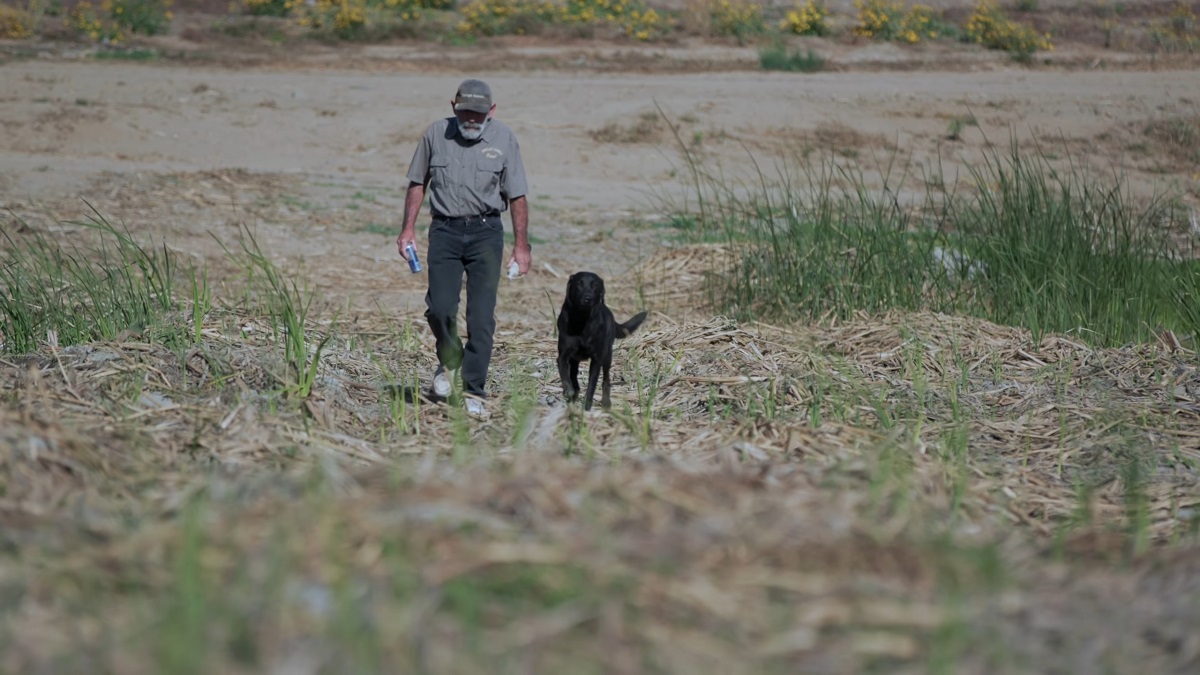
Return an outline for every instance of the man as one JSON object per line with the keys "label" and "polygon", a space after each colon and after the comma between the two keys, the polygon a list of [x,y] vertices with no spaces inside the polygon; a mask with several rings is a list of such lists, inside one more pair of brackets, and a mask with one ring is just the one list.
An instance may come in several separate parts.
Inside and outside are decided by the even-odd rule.
{"label": "man", "polygon": [[[434,122],[422,136],[410,163],[402,229],[396,241],[401,256],[407,260],[406,246],[415,242],[415,223],[429,185],[431,219],[425,263],[428,275],[425,316],[435,338],[438,362],[431,393],[441,401],[450,397],[455,379],[460,379],[468,413],[483,415],[486,384],[493,346],[494,316],[504,246],[501,213],[510,208],[515,247],[510,258],[522,276],[531,266],[531,250],[527,235],[527,183],[517,138],[509,127],[494,117],[496,108],[489,85],[477,79],[463,80],[451,102],[454,116]],[[467,287],[466,324],[468,339],[465,350],[457,331],[458,308],[464,273]]]}

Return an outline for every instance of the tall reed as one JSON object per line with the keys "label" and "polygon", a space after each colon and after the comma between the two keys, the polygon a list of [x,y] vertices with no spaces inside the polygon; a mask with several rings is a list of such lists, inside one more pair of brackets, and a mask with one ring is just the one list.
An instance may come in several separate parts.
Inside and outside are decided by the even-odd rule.
{"label": "tall reed", "polygon": [[968,167],[969,179],[963,189],[926,189],[923,195],[904,189],[905,176],[895,177],[892,164],[881,168],[881,185],[872,187],[860,167],[828,158],[783,164],[772,179],[759,169],[752,182],[740,182],[710,171],[685,147],[693,193],[672,215],[697,240],[725,242],[729,250],[726,267],[714,271],[706,290],[714,309],[734,317],[773,321],[808,320],[898,309],[960,313],[1030,329],[1037,338],[1046,332],[1072,332],[1095,345],[1144,340],[1164,327],[1194,333],[1200,326],[1194,295],[1200,284],[1200,268],[1187,252],[1170,245],[1163,226],[1179,219],[1167,200],[1157,197],[1139,203],[1125,193],[1120,180],[1094,177],[1074,166],[1059,170],[1041,151],[1022,150],[1014,143],[1006,154],[991,147],[981,165]]}

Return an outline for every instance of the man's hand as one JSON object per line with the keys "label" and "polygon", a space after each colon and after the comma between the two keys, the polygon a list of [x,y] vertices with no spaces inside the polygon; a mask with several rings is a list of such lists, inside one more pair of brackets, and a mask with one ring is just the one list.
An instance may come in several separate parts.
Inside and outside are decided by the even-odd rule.
{"label": "man's hand", "polygon": [[396,241],[399,254],[403,259],[408,260],[406,249],[410,244],[415,245],[415,228],[411,228],[405,227],[398,236]]}
{"label": "man's hand", "polygon": [[397,240],[397,246],[400,256],[407,261],[408,257],[405,250],[408,245],[415,244],[415,223],[424,198],[424,185],[419,183],[410,183],[406,194],[403,225]]}
{"label": "man's hand", "polygon": [[522,276],[526,274],[531,267],[532,258],[531,255],[531,250],[528,244],[514,247],[513,253],[510,259],[510,265],[514,260],[518,266],[518,276]]}
{"label": "man's hand", "polygon": [[514,250],[509,262],[515,261],[518,266],[518,276],[523,276],[530,270],[532,261],[531,250],[527,235],[528,215],[528,206],[526,197],[522,196],[512,200],[510,204],[514,236]]}

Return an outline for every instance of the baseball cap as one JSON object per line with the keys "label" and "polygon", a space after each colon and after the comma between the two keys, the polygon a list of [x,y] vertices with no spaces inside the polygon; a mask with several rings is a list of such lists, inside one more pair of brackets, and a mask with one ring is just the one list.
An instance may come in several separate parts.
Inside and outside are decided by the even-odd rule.
{"label": "baseball cap", "polygon": [[463,80],[456,93],[454,106],[456,110],[464,110],[482,113],[489,113],[492,103],[492,95],[490,87],[485,82],[475,79]]}

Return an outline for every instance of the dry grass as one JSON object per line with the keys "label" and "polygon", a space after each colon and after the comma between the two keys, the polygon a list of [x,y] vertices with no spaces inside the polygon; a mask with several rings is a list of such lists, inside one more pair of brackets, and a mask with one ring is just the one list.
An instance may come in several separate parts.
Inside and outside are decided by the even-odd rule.
{"label": "dry grass", "polygon": [[[78,672],[97,662],[123,672],[159,671],[200,658],[221,672],[356,665],[365,669],[469,672],[487,663],[493,672],[792,672],[797,669],[974,672],[1116,668],[1182,673],[1200,658],[1196,534],[1200,504],[1200,381],[1193,357],[1171,343],[1101,351],[1055,335],[1034,344],[1027,332],[947,316],[898,315],[827,326],[740,325],[705,314],[693,294],[716,248],[668,249],[648,263],[642,291],[651,306],[675,305],[679,320],[661,312],[619,348],[612,413],[583,414],[560,406],[552,365],[537,360],[553,339],[532,325],[512,330],[500,348],[491,418],[476,422],[431,404],[402,410],[381,391],[400,377],[428,372],[428,336],[356,342],[338,328],[312,396],[299,404],[279,397],[279,353],[255,318],[228,308],[211,313],[200,345],[184,354],[134,341],[56,348],[0,361],[0,520],[3,524],[4,669]],[[631,280],[614,285],[615,298],[638,292]],[[646,281],[678,279],[669,290]],[[359,322],[364,335],[388,332]]]}
{"label": "dry grass", "polygon": [[1200,115],[1180,115],[1159,118],[1147,123],[1144,130],[1145,135],[1154,142],[1159,152],[1175,162],[1165,162],[1164,165],[1185,174],[1200,171]]}
{"label": "dry grass", "polygon": [[666,137],[667,128],[657,111],[648,111],[640,114],[635,121],[627,124],[613,123],[608,124],[598,129],[591,130],[589,134],[595,142],[624,144],[637,143],[647,143],[659,141]]}
{"label": "dry grass", "polygon": [[838,121],[826,121],[818,124],[811,130],[798,132],[794,129],[769,129],[746,139],[746,145],[757,150],[779,153],[794,153],[805,158],[813,153],[828,154],[835,157],[853,159],[881,154],[885,155],[895,152],[896,148],[894,141],[881,134],[864,132]]}

